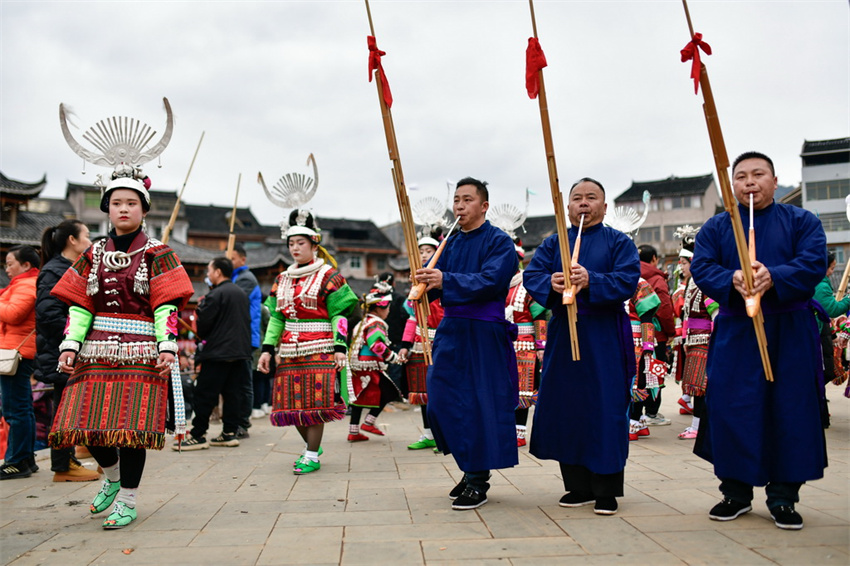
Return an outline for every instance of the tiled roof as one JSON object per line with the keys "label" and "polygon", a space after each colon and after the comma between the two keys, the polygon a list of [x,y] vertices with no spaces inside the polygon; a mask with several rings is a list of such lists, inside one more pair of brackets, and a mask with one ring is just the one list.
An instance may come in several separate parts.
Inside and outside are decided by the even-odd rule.
{"label": "tiled roof", "polygon": [[29,183],[11,179],[7,177],[0,171],[0,194],[18,195],[23,196],[35,197],[42,191],[46,184],[46,173],[41,180],[33,183]]}
{"label": "tiled roof", "polygon": [[60,214],[67,218],[72,218],[76,217],[76,212],[73,206],[67,199],[51,198],[35,198],[28,201],[27,206],[27,210],[38,213],[45,213]]}
{"label": "tiled roof", "polygon": [[329,242],[339,251],[343,252],[351,250],[361,250],[382,251],[393,254],[398,254],[399,250],[371,220],[354,220],[334,218],[327,218],[317,217],[317,224]]}
{"label": "tiled roof", "polygon": [[13,245],[24,244],[34,246],[40,246],[42,233],[47,228],[57,225],[66,219],[63,215],[50,213],[41,213],[24,210],[17,211],[17,224],[15,228],[4,226],[0,231],[0,241],[5,244],[9,244]]}
{"label": "tiled roof", "polygon": [[[183,204],[180,208],[184,208],[191,233],[217,234],[226,236],[229,232],[232,207],[208,205]],[[236,221],[234,228],[234,234],[253,235],[267,234],[266,228],[259,223],[249,208],[237,208]]]}
{"label": "tiled roof", "polygon": [[633,182],[629,188],[615,199],[615,203],[640,201],[645,190],[649,191],[653,198],[659,198],[665,196],[672,196],[702,194],[708,189],[713,181],[713,174],[691,177],[678,177],[672,176],[663,180],[640,182]]}
{"label": "tiled roof", "polygon": [[840,151],[845,151],[850,150],[850,137],[836,139],[812,141],[804,141],[802,152],[802,155],[807,155],[817,153]]}
{"label": "tiled roof", "polygon": [[182,263],[207,264],[213,259],[222,254],[220,252],[188,245],[170,238],[168,245],[176,252]]}

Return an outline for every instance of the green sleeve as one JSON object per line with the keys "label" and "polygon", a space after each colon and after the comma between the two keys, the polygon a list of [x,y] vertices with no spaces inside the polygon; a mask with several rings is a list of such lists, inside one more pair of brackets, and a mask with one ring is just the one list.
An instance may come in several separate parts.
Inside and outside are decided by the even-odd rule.
{"label": "green sleeve", "polygon": [[172,313],[176,313],[177,309],[176,305],[166,303],[160,306],[155,310],[154,315],[155,338],[157,342],[169,340],[176,340],[177,335],[176,320],[176,316],[172,317]]}
{"label": "green sleeve", "polygon": [[533,319],[537,319],[541,317],[541,315],[545,315],[546,309],[535,301],[532,301],[529,307],[529,309]]}
{"label": "green sleeve", "polygon": [[823,308],[832,319],[839,316],[850,310],[850,295],[846,296],[840,301],[836,301],[834,296],[832,287],[828,278],[824,278],[815,288],[814,298]]}
{"label": "green sleeve", "polygon": [[87,335],[92,323],[94,317],[92,313],[81,307],[72,305],[69,309],[69,319],[65,339],[82,343]]}
{"label": "green sleeve", "polygon": [[285,326],[285,321],[278,313],[274,312],[271,316],[262,343],[264,346],[269,345],[275,348],[279,342],[280,338]]}
{"label": "green sleeve", "polygon": [[347,351],[347,318],[354,310],[358,303],[357,297],[347,284],[343,284],[341,287],[327,295],[327,307],[332,326],[334,337],[334,350],[343,353]]}

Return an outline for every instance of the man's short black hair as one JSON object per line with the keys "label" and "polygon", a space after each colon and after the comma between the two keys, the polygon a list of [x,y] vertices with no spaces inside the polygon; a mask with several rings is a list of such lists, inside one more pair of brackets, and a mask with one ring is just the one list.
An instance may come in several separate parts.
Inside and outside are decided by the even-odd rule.
{"label": "man's short black hair", "polygon": [[732,168],[733,174],[738,164],[743,161],[749,159],[761,159],[767,162],[769,166],[772,176],[775,176],[775,170],[773,161],[766,155],[762,153],[754,151],[749,151],[741,154],[735,159]]}
{"label": "man's short black hair", "polygon": [[247,254],[245,249],[243,245],[238,243],[233,246],[234,247],[233,251],[238,255],[243,258],[247,258]]}
{"label": "man's short black hair", "polygon": [[232,261],[226,257],[222,256],[214,258],[211,262],[213,269],[217,269],[221,271],[222,275],[227,278],[231,278],[234,270]]}
{"label": "man's short black hair", "polygon": [[583,177],[572,184],[572,185],[568,194],[579,184],[583,182],[588,182],[592,183],[596,185],[600,188],[605,196],[605,190],[602,184],[598,181],[592,178],[588,177]]}
{"label": "man's short black hair", "polygon": [[489,192],[487,188],[487,182],[481,181],[471,177],[465,177],[457,182],[456,189],[462,186],[467,185],[472,185],[476,187],[476,191],[478,195],[482,197],[482,202],[489,202]]}
{"label": "man's short black hair", "polygon": [[639,246],[638,245],[639,258],[641,262],[647,263],[651,263],[653,260],[653,258],[657,258],[658,254],[656,249],[652,246],[648,244],[644,244]]}

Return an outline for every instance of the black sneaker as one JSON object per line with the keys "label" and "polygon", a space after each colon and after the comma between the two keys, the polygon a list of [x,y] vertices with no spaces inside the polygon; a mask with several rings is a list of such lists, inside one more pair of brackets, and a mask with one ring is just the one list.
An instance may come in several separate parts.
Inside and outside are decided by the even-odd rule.
{"label": "black sneaker", "polygon": [[460,482],[450,491],[449,495],[449,499],[454,500],[458,498],[465,490],[467,486],[467,479],[465,473]]}
{"label": "black sneaker", "polygon": [[[242,427],[241,426],[237,428],[237,432],[235,434],[235,438],[240,439],[245,439],[250,438],[250,435],[247,429],[248,428]],[[226,445],[229,446],[235,446],[233,445]]]}
{"label": "black sneaker", "polygon": [[38,472],[39,468],[39,467],[36,462],[35,457],[30,457],[26,462],[30,469],[32,473],[34,473]]}
{"label": "black sneaker", "polygon": [[460,496],[455,499],[452,505],[452,509],[457,510],[469,510],[477,508],[488,502],[486,492],[479,491],[467,486]]}
{"label": "black sneaker", "polygon": [[188,433],[181,442],[175,442],[172,446],[172,450],[177,451],[189,451],[200,450],[209,448],[209,444],[204,437],[195,438]]}
{"label": "black sneaker", "polygon": [[744,503],[733,500],[729,498],[724,498],[722,502],[717,504],[710,510],[709,515],[710,519],[720,521],[728,521],[733,520],[753,509],[750,503]]}
{"label": "black sneaker", "polygon": [[803,520],[800,514],[795,510],[793,506],[781,505],[770,510],[771,517],[773,518],[776,526],[781,529],[790,530],[799,530],[803,528]]}
{"label": "black sneaker", "polygon": [[595,500],[594,513],[601,515],[614,515],[618,509],[618,504],[615,497],[602,497]]}
{"label": "black sneaker", "polygon": [[0,466],[0,480],[23,478],[30,477],[32,474],[32,470],[26,461],[22,461],[17,463],[6,463]]}
{"label": "black sneaker", "polygon": [[228,434],[223,432],[218,436],[209,440],[209,444],[213,446],[228,447],[234,447],[239,446],[238,434]]}
{"label": "black sneaker", "polygon": [[564,495],[559,501],[559,506],[569,508],[578,507],[590,504],[594,502],[594,498],[592,494],[572,491]]}

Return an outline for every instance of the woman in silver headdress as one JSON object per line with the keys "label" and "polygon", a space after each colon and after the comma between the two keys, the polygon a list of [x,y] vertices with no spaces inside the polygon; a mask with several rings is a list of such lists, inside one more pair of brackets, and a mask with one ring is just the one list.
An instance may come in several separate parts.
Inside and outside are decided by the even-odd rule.
{"label": "woman in silver headdress", "polygon": [[294,464],[293,472],[297,475],[310,473],[320,469],[319,455],[324,424],[344,418],[345,407],[336,389],[337,372],[346,367],[347,337],[347,318],[357,306],[358,299],[336,268],[336,262],[320,244],[321,238],[312,214],[302,209],[295,209],[291,214],[283,234],[294,262],[276,278],[266,304],[272,314],[263,342],[263,353],[259,360],[258,371],[268,373],[272,355],[277,354],[281,360],[277,367],[273,388],[272,424],[276,426],[295,426],[306,444],[305,452]]}

